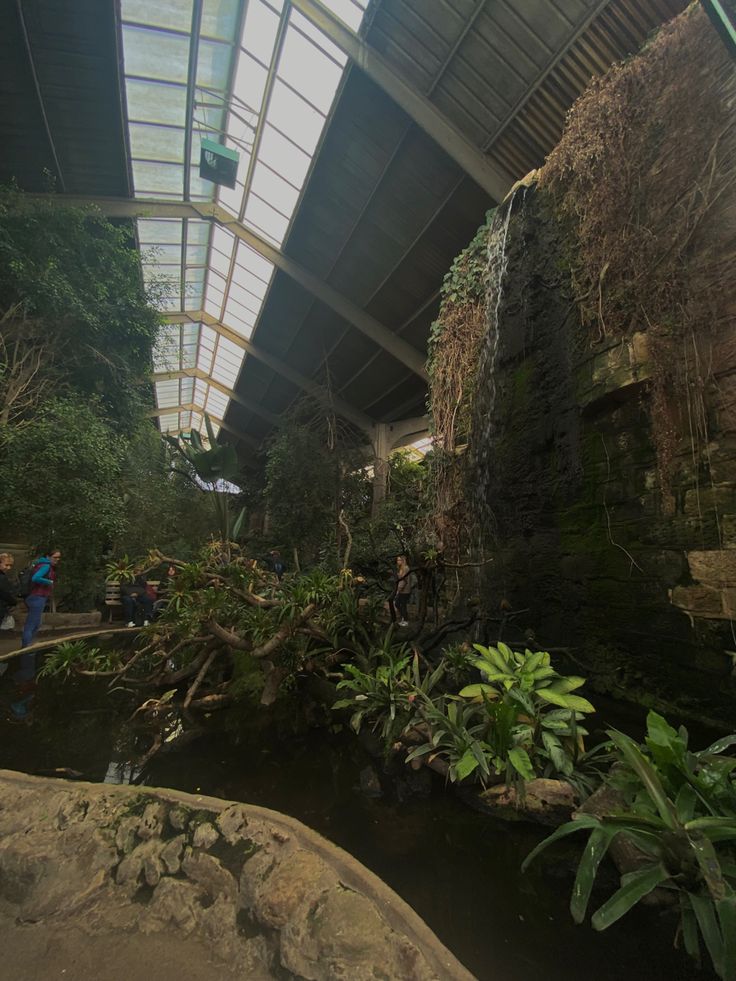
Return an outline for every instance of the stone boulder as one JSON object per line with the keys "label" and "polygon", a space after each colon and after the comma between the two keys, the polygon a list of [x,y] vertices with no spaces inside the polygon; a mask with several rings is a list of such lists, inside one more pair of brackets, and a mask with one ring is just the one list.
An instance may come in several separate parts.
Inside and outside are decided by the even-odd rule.
{"label": "stone boulder", "polygon": [[[155,974],[160,981],[183,981],[187,978],[302,979],[309,981],[440,981],[467,981],[472,977],[397,894],[347,854],[291,818],[263,808],[165,790],[63,782],[0,770],[0,935],[7,969],[15,981],[42,981],[73,973],[83,961],[86,976],[104,979],[121,976],[137,981],[151,976],[150,950],[156,950]],[[186,970],[176,968],[186,950]]]}

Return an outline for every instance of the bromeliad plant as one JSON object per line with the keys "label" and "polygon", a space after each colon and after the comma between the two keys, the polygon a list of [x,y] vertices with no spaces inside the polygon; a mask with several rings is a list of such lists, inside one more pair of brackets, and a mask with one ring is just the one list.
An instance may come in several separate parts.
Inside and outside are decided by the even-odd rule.
{"label": "bromeliad plant", "polygon": [[47,655],[38,673],[40,677],[51,677],[56,676],[67,678],[74,674],[89,674],[112,673],[121,666],[120,654],[116,651],[103,652],[100,648],[91,646],[86,640],[61,642],[51,653]]}
{"label": "bromeliad plant", "polygon": [[353,692],[352,697],[339,700],[332,705],[334,710],[353,708],[350,724],[355,732],[359,732],[364,721],[371,721],[373,731],[379,731],[386,744],[390,744],[409,726],[415,715],[414,702],[419,697],[427,699],[431,691],[441,678],[445,668],[442,664],[424,676],[420,675],[418,656],[409,654],[407,644],[382,652],[381,661],[372,673],[363,671],[353,664],[343,664],[346,677],[336,685],[338,689]]}
{"label": "bromeliad plant", "polygon": [[574,832],[589,832],[588,841],[578,867],[570,907],[574,921],[584,920],[598,868],[612,841],[619,835],[637,847],[644,857],[639,869],[622,876],[620,889],[592,915],[592,926],[599,931],[608,928],[657,887],[675,893],[680,911],[676,943],[681,936],[686,952],[699,963],[701,935],[718,976],[725,981],[736,980],[736,759],[722,754],[736,743],[736,734],[720,739],[699,753],[689,750],[687,729],[675,730],[656,712],[648,713],[648,733],[643,748],[622,732],[608,731],[620,765],[611,772],[610,783],[620,791],[624,804],[619,812],[596,816],[583,814],[558,829],[527,856],[523,869],[549,844]]}
{"label": "bromeliad plant", "polygon": [[513,771],[525,780],[538,776],[568,779],[583,797],[592,790],[596,777],[594,761],[585,754],[583,739],[589,733],[581,724],[586,714],[596,711],[588,700],[572,693],[585,684],[585,679],[577,676],[563,676],[553,669],[549,652],[515,652],[502,642],[495,647],[473,646],[479,655],[472,661],[486,680],[464,687],[459,695],[483,704],[489,722],[488,741],[496,746],[494,765],[497,773],[508,767],[509,778]]}

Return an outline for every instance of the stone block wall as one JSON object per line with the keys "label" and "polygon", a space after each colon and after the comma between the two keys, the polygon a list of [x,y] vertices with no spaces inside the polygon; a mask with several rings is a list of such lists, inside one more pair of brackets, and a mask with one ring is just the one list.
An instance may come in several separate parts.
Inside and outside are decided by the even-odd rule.
{"label": "stone block wall", "polygon": [[679,406],[672,478],[666,496],[662,492],[651,420],[652,365],[645,326],[634,324],[628,336],[596,337],[578,321],[561,233],[544,194],[530,192],[510,223],[508,272],[498,320],[498,352],[493,383],[481,376],[466,476],[469,496],[486,504],[479,511],[485,548],[494,558],[481,575],[480,592],[485,609],[497,615],[502,600],[524,613],[513,620],[518,635],[541,647],[568,646],[580,665],[588,668],[600,687],[662,707],[669,705],[689,714],[728,719],[735,705],[734,669],[736,597],[736,331],[718,342],[705,401],[710,442],[695,448],[686,406]]}

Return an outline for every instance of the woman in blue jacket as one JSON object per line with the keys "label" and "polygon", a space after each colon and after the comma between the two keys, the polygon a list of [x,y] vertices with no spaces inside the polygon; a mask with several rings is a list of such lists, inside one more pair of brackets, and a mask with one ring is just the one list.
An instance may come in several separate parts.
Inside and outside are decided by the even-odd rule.
{"label": "woman in blue jacket", "polygon": [[[31,588],[24,601],[28,611],[22,634],[22,647],[31,646],[34,637],[41,624],[43,613],[48,601],[52,594],[56,577],[56,567],[61,557],[61,551],[55,548],[46,556],[42,556],[33,563],[31,578]],[[20,669],[16,676],[16,680],[23,681],[32,679],[35,674],[35,655],[23,655],[20,660]]]}
{"label": "woman in blue jacket", "polygon": [[[56,567],[61,557],[61,550],[55,549],[34,561],[31,573],[30,591],[25,598],[27,615],[23,630],[21,647],[31,646],[35,634],[40,627],[44,610],[53,590],[56,577]],[[9,718],[13,721],[24,722],[31,718],[29,709],[35,687],[36,661],[35,652],[19,656],[19,667],[14,676],[20,698],[11,704],[11,714]]]}

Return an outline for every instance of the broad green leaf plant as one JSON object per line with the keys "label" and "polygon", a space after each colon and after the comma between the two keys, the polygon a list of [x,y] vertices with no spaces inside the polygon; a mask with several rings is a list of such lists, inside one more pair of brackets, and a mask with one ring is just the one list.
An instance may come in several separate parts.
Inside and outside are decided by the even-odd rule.
{"label": "broad green leaf plant", "polygon": [[588,832],[588,840],[578,867],[570,907],[573,918],[579,924],[585,917],[597,871],[612,842],[620,835],[641,850],[643,862],[639,868],[622,876],[619,889],[592,916],[592,926],[599,931],[608,928],[657,887],[675,893],[679,914],[676,942],[681,938],[687,953],[699,963],[701,937],[717,975],[725,981],[736,980],[736,758],[723,753],[736,744],[736,734],[722,738],[700,753],[689,750],[687,730],[683,727],[676,731],[657,712],[648,713],[648,733],[643,747],[618,730],[608,730],[620,765],[614,768],[608,781],[622,793],[625,804],[619,811],[599,816],[583,814],[559,828],[531,852],[521,868],[526,869],[541,851],[560,838],[579,832]]}
{"label": "broad green leaf plant", "polygon": [[537,776],[567,779],[582,796],[587,796],[597,781],[597,762],[602,750],[593,755],[585,753],[583,739],[589,733],[580,723],[596,709],[587,699],[572,693],[584,685],[585,679],[578,676],[561,676],[552,666],[549,652],[515,651],[500,641],[496,647],[473,646],[478,654],[473,663],[485,680],[461,688],[460,696],[482,704],[489,723],[487,741],[494,747],[493,760],[496,773],[507,769],[508,778],[515,774],[527,781]]}
{"label": "broad green leaf plant", "polygon": [[231,520],[228,494],[219,490],[217,485],[220,481],[231,482],[237,479],[240,468],[235,448],[229,444],[218,444],[209,416],[205,413],[204,418],[208,435],[209,447],[205,446],[198,431],[193,428],[186,438],[166,435],[165,439],[185,462],[189,465],[201,482],[207,486],[212,497],[222,543],[227,543],[238,538],[242,530],[245,517],[245,508],[241,511],[233,524]]}

